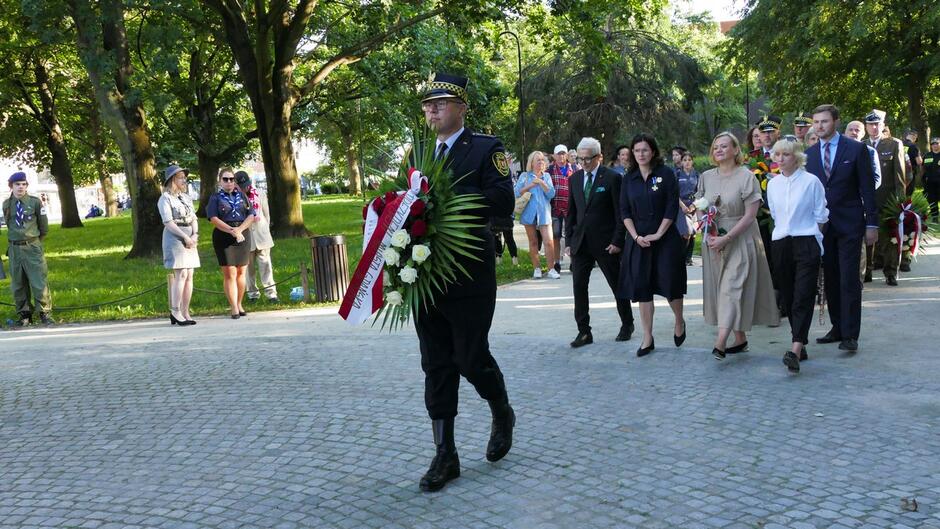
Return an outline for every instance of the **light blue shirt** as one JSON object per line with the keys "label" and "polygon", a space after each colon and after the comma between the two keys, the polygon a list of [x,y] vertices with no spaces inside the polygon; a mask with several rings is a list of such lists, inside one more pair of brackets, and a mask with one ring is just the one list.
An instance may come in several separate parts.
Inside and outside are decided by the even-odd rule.
{"label": "light blue shirt", "polygon": [[[839,141],[841,135],[837,131],[832,138],[827,142],[820,139],[820,152],[823,169],[825,170],[825,165],[826,153],[825,149],[830,148],[829,154],[830,156],[830,171],[834,170],[837,150]],[[832,147],[829,147],[830,143]]]}
{"label": "light blue shirt", "polygon": [[[548,225],[552,223],[551,212],[551,199],[555,194],[555,190],[550,175],[544,172],[540,178],[550,187],[547,191],[540,185],[536,185],[530,190],[531,198],[520,216],[519,222],[524,225]],[[535,176],[532,172],[523,172],[519,177],[514,187],[515,195],[517,198],[522,194],[521,189],[526,186],[532,183]]]}

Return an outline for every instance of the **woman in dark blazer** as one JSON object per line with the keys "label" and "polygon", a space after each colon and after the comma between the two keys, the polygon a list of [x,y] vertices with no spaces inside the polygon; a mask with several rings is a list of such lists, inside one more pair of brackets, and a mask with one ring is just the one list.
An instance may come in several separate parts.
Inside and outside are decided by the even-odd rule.
{"label": "woman in dark blazer", "polygon": [[656,140],[650,135],[642,133],[634,137],[631,143],[633,162],[630,169],[624,176],[621,188],[621,213],[628,235],[622,258],[618,296],[639,303],[644,336],[636,355],[642,357],[653,351],[655,347],[652,334],[653,294],[666,297],[675,316],[674,342],[677,347],[684,342],[686,335],[683,314],[683,297],[686,293],[687,283],[683,241],[677,230],[671,228],[678,215],[679,192],[675,173],[664,165]]}

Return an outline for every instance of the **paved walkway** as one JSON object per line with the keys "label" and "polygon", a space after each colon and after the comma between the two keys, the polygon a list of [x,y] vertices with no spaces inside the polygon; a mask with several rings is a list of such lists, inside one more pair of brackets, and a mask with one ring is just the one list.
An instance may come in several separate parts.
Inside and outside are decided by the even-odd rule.
{"label": "paved walkway", "polygon": [[[691,267],[687,343],[679,350],[671,346],[671,315],[663,303],[656,308],[656,353],[640,360],[633,355],[640,340],[616,344],[613,300],[596,274],[592,284],[596,344],[574,351],[570,273],[561,280],[524,281],[501,289],[491,345],[503,369],[518,418],[514,450],[494,465],[483,458],[489,429],[489,409],[465,383],[456,437],[464,474],[439,494],[421,494],[416,485],[432,454],[431,434],[422,399],[423,380],[413,330],[389,335],[368,327],[350,328],[330,311],[257,312],[242,320],[202,319],[196,327],[181,329],[162,321],[60,327],[0,333],[0,527],[317,528],[348,527],[479,528],[846,528],[855,527],[940,528],[940,355],[936,348],[940,318],[940,253],[936,245],[894,289],[875,282],[866,289],[861,351],[849,358],[832,346],[809,345],[810,359],[799,376],[788,375],[780,360],[789,337],[787,327],[757,329],[751,336],[751,352],[718,363],[709,355],[714,330],[702,325],[700,267]],[[919,503],[916,513],[905,509],[912,497]],[[812,338],[828,330],[814,323]]]}

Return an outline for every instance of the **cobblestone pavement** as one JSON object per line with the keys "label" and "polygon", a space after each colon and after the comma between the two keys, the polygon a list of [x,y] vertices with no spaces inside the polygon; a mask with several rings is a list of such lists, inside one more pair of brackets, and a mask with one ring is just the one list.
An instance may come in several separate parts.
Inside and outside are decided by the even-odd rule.
{"label": "cobblestone pavement", "polygon": [[[569,278],[520,282],[501,290],[491,345],[503,369],[518,419],[513,451],[501,462],[490,464],[483,458],[489,429],[489,410],[465,382],[456,436],[464,474],[438,494],[420,494],[416,484],[433,454],[430,427],[423,405],[423,382],[413,330],[388,335],[368,327],[350,328],[330,310],[254,313],[239,321],[204,318],[193,328],[176,328],[162,321],[73,326],[0,333],[0,527],[163,528],[501,527],[514,528],[636,527],[641,528],[940,528],[940,354],[936,349],[940,308],[940,254],[935,246],[893,290],[877,280],[866,288],[861,351],[849,358],[832,346],[809,345],[810,359],[799,376],[788,375],[780,360],[789,335],[787,327],[757,329],[750,335],[751,352],[717,363],[709,354],[715,330],[702,325],[700,267],[690,268],[687,344],[678,350],[671,345],[672,317],[664,304],[657,304],[655,354],[639,360],[634,354],[640,339],[616,344],[613,300],[596,273],[592,284],[595,344],[574,351],[566,345],[575,336]],[[919,503],[916,513],[904,508],[912,497]],[[813,338],[828,330],[814,322]]]}

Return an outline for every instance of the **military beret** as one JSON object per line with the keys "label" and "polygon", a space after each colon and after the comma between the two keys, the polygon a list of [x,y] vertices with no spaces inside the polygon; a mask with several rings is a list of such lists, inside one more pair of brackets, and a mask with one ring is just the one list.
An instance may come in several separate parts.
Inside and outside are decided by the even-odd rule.
{"label": "military beret", "polygon": [[884,122],[886,116],[886,112],[880,110],[874,109],[866,115],[864,119],[865,123],[879,123]]}
{"label": "military beret", "polygon": [[466,104],[468,101],[467,89],[468,83],[468,78],[442,73],[436,73],[424,93],[422,102],[436,99],[449,98],[458,98]]}
{"label": "military beret", "polygon": [[760,120],[757,124],[758,129],[762,132],[766,132],[774,130],[780,131],[781,121],[782,121],[779,117],[771,115],[764,115],[762,120]]}
{"label": "military beret", "polygon": [[25,172],[19,171],[14,173],[9,177],[8,182],[11,185],[16,182],[28,182],[27,177]]}

